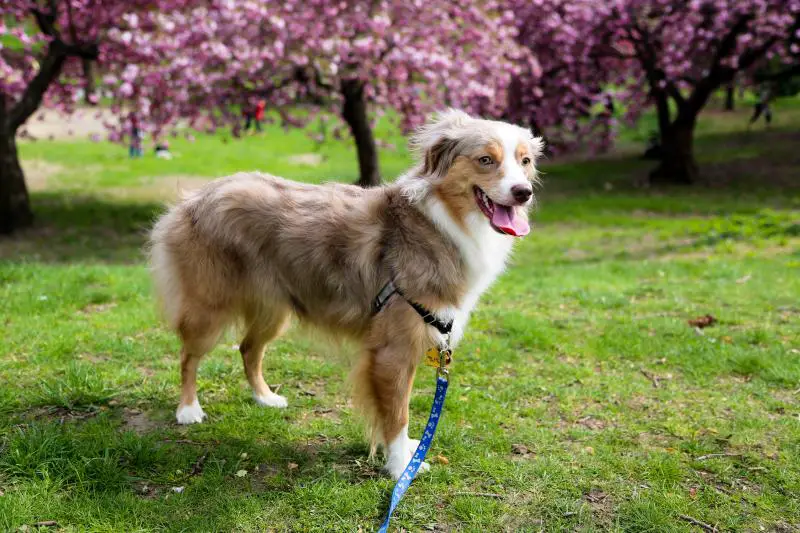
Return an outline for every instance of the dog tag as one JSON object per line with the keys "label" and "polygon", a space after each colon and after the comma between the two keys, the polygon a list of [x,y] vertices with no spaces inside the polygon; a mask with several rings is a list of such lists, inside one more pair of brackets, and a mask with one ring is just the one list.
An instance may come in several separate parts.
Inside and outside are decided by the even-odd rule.
{"label": "dog tag", "polygon": [[424,364],[431,367],[438,368],[439,366],[439,349],[435,347],[430,347],[425,353],[425,359]]}
{"label": "dog tag", "polygon": [[[425,356],[424,365],[432,367],[439,368],[440,364],[440,349],[433,347],[425,351]],[[451,353],[448,348],[444,361],[445,367],[451,363]]]}

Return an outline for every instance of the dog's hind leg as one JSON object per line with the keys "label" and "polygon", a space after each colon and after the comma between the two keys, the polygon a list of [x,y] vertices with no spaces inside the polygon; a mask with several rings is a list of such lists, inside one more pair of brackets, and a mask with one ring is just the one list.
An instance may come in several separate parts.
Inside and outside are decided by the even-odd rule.
{"label": "dog's hind leg", "polygon": [[205,415],[198,401],[196,383],[197,370],[202,357],[213,348],[225,323],[222,317],[212,315],[205,310],[199,310],[191,315],[186,314],[179,322],[178,329],[183,344],[181,352],[181,376],[182,386],[180,403],[176,412],[176,416],[178,424],[189,424],[202,422]]}
{"label": "dog's hind leg", "polygon": [[286,398],[273,392],[265,381],[262,372],[262,361],[266,344],[280,335],[285,329],[289,321],[289,310],[277,311],[273,309],[268,317],[248,318],[248,330],[239,348],[243,361],[245,373],[253,391],[253,396],[258,405],[282,408],[288,406]]}

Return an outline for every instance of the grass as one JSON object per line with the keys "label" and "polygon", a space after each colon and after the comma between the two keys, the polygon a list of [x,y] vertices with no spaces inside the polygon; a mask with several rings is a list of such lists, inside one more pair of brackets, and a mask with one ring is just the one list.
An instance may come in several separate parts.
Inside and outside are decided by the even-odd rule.
{"label": "grass", "polygon": [[[653,165],[625,154],[568,163],[548,162],[533,233],[519,243],[511,268],[484,297],[455,356],[451,389],[431,455],[447,457],[414,483],[395,516],[394,527],[412,530],[693,531],[686,516],[730,531],[793,531],[800,527],[800,205],[797,146],[800,112],[788,107],[772,131],[740,132],[747,113],[704,116],[697,151],[709,183],[692,189],[640,189],[631,185]],[[291,404],[286,411],[263,409],[250,402],[233,335],[228,335],[200,367],[200,397],[211,419],[205,424],[180,428],[172,422],[177,395],[177,339],[158,321],[141,250],[146,230],[180,175],[186,183],[252,167],[316,183],[329,177],[354,180],[354,151],[343,141],[317,147],[301,133],[269,129],[266,136],[227,142],[205,137],[172,143],[177,159],[128,161],[123,148],[86,142],[24,143],[21,151],[36,184],[37,229],[0,242],[0,377],[0,530],[11,530],[53,519],[66,531],[375,530],[385,510],[392,483],[379,473],[380,461],[367,459],[368,449],[346,391],[347,351],[293,330],[269,348],[264,364],[268,383],[279,385]],[[421,371],[412,402],[412,433],[420,433],[432,398],[434,375]],[[379,134],[398,148],[382,152],[384,173],[394,175],[409,163],[401,138],[387,127]],[[719,323],[698,333],[686,321],[709,312]],[[325,157],[317,166],[299,164],[289,156],[318,151]]]}

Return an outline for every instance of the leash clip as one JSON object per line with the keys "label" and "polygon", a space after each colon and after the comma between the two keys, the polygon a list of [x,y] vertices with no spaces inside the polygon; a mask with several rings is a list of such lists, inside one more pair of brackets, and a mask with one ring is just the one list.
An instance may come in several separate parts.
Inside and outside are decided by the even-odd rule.
{"label": "leash clip", "polygon": [[452,362],[452,350],[450,347],[450,338],[449,334],[444,336],[442,342],[438,344],[438,347],[432,347],[425,352],[424,365],[437,369],[437,376],[438,376],[446,380],[449,373],[447,366]]}
{"label": "leash clip", "polygon": [[450,335],[449,333],[444,336],[443,341],[438,350],[438,360],[437,375],[446,379],[448,378],[449,372],[447,366],[452,362],[452,351],[450,347]]}

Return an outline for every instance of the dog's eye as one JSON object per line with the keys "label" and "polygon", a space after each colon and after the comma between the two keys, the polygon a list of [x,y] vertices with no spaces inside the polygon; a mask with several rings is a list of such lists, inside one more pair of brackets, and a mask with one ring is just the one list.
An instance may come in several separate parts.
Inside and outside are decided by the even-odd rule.
{"label": "dog's eye", "polygon": [[521,160],[521,164],[524,166],[526,166],[530,164],[531,163],[531,159],[529,157],[525,157]]}
{"label": "dog's eye", "polygon": [[491,157],[487,156],[483,156],[478,159],[479,164],[486,166],[493,164],[493,160]]}

